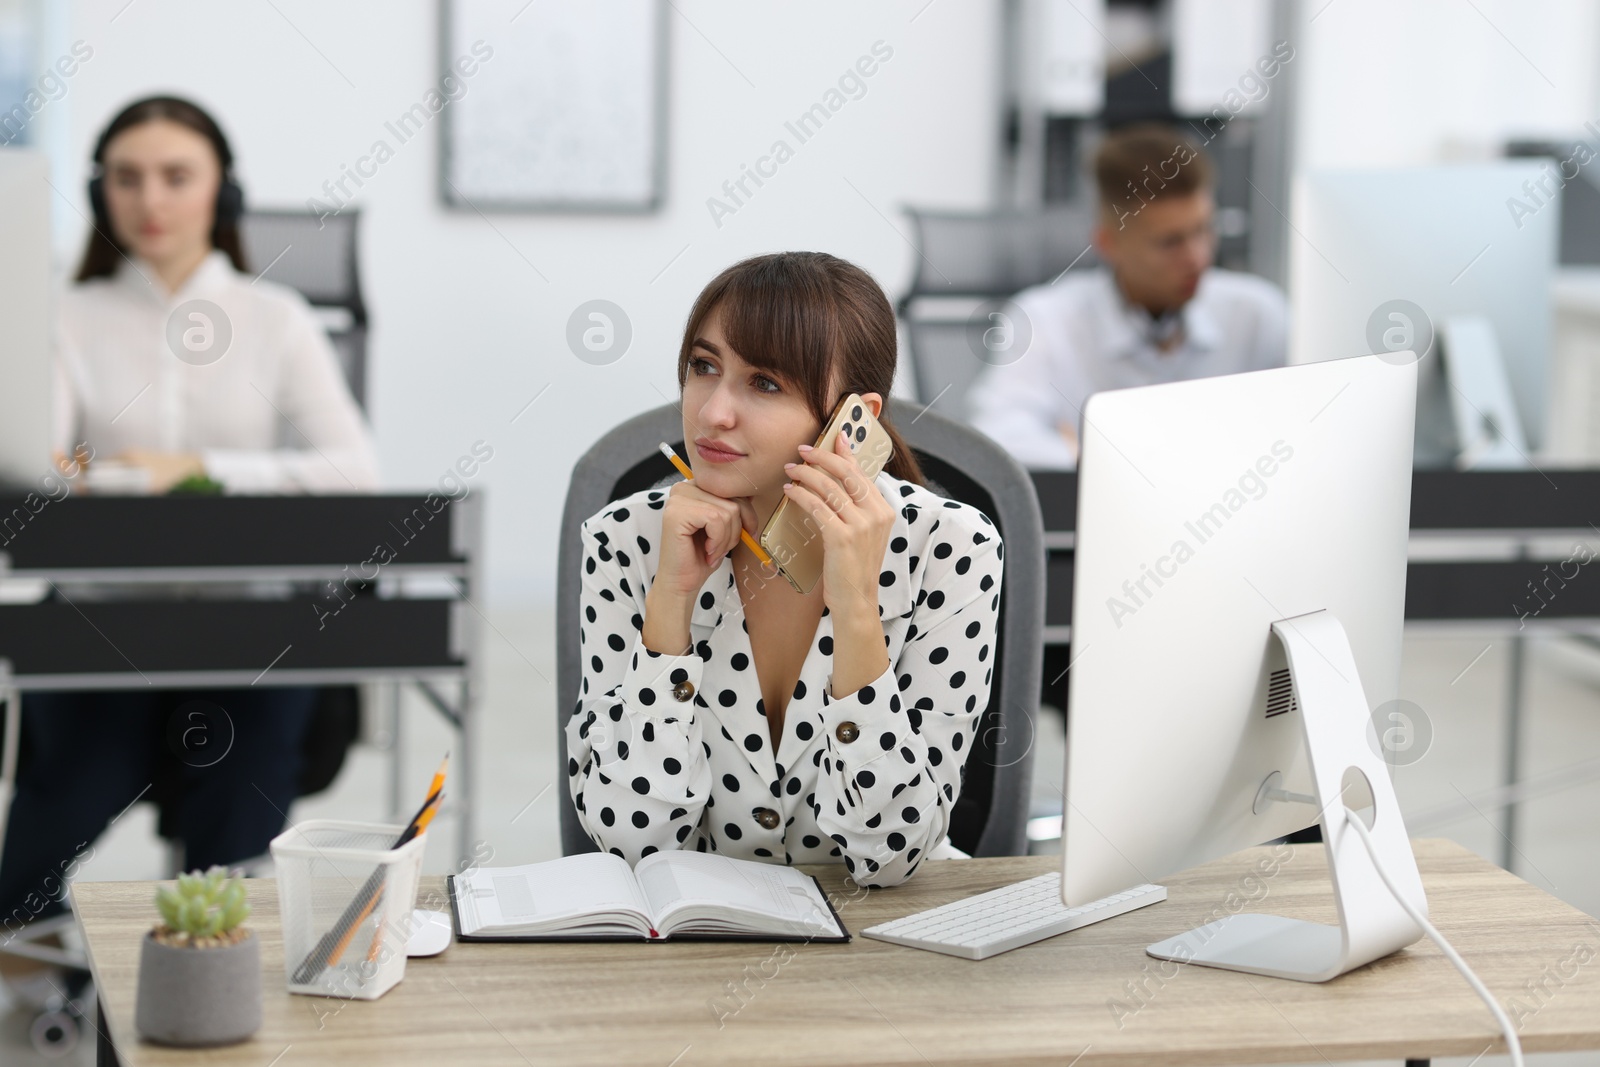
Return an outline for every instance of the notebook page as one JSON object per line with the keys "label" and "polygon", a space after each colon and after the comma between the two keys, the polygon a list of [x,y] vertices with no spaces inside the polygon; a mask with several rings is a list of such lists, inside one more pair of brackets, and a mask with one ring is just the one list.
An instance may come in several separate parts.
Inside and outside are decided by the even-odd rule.
{"label": "notebook page", "polygon": [[627,910],[648,914],[650,909],[624,859],[609,853],[589,853],[521,866],[473,869],[455,880],[465,933],[491,928],[502,930],[528,924],[544,925],[553,921],[604,911]]}
{"label": "notebook page", "polygon": [[811,877],[785,865],[734,859],[709,853],[674,851],[649,856],[635,867],[635,874],[659,921],[670,911],[693,905],[715,905],[728,906],[799,923],[831,922]]}

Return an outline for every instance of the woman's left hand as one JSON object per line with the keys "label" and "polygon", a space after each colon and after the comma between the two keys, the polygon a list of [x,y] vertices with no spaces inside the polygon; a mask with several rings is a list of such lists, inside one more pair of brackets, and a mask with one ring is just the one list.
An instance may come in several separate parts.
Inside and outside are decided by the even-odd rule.
{"label": "woman's left hand", "polygon": [[801,447],[802,463],[784,465],[792,481],[783,492],[806,511],[820,530],[824,545],[823,600],[833,616],[856,613],[876,621],[878,617],[878,587],[896,512],[871,480],[867,478],[841,432],[834,440],[832,450]]}

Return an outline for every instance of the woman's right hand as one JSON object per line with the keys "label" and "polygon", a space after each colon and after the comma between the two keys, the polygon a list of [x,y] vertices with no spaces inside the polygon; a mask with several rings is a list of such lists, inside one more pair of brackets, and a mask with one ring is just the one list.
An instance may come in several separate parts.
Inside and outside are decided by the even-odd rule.
{"label": "woman's right hand", "polygon": [[727,554],[739,543],[741,528],[740,507],[735,501],[705,492],[688,479],[672,485],[664,505],[658,571],[646,597],[645,617],[641,635],[645,647],[661,654],[674,655],[686,653],[690,644],[690,623],[697,593]]}
{"label": "woman's right hand", "polygon": [[677,600],[692,599],[720,564],[722,558],[740,543],[741,518],[739,505],[735,501],[705,492],[688,479],[671,485],[663,511],[659,565],[652,591],[659,590]]}

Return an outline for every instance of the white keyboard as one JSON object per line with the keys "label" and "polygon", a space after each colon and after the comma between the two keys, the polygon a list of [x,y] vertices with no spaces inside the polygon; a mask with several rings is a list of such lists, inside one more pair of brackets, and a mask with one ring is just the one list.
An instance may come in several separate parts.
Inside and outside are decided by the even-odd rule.
{"label": "white keyboard", "polygon": [[1007,886],[862,930],[865,936],[905,946],[941,952],[969,959],[982,959],[1166,900],[1166,887],[1147,883],[1070,910],[1062,903],[1059,871]]}

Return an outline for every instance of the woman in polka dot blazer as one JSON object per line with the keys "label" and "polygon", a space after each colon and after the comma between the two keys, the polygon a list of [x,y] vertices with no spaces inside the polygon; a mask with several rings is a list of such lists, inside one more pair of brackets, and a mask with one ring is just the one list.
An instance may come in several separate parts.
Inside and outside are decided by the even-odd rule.
{"label": "woman in polka dot blazer", "polygon": [[[928,491],[913,454],[886,421],[895,454],[876,480],[866,480],[846,444],[809,448],[839,398],[856,391],[878,416],[895,377],[896,337],[894,314],[880,287],[860,268],[823,253],[779,253],[738,262],[709,283],[691,310],[678,359],[684,433],[695,478],[618,500],[582,523],[581,694],[567,725],[569,787],[584,827],[598,846],[633,862],[660,849],[689,848],[747,859],[791,863],[843,860],[859,884],[884,887],[908,879],[923,859],[964,856],[946,838],[974,733],[990,691],[1003,553],[997,529],[979,510]],[[740,539],[741,527],[755,534],[785,495],[813,514],[825,546],[823,579],[805,596],[761,565]]]}

